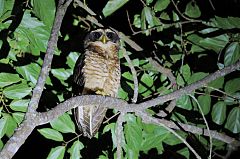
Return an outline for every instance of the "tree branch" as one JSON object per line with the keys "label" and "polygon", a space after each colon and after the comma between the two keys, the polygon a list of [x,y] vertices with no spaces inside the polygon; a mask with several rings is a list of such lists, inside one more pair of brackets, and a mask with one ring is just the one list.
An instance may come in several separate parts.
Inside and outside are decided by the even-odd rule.
{"label": "tree branch", "polygon": [[125,48],[122,47],[123,55],[125,58],[131,71],[133,77],[134,87],[134,94],[132,99],[132,103],[136,103],[137,102],[138,94],[138,83],[137,74],[135,69],[130,58],[127,53]]}
{"label": "tree branch", "polygon": [[122,112],[119,116],[117,120],[116,132],[117,146],[117,159],[121,159],[122,157],[122,144],[123,138],[122,140],[123,136],[123,125],[122,125],[124,121],[124,118],[125,112]]}
{"label": "tree branch", "polygon": [[[162,104],[170,100],[176,99],[177,98],[181,96],[186,94],[190,94],[193,91],[200,88],[210,82],[218,78],[237,70],[239,67],[240,69],[240,61],[236,62],[236,63],[226,67],[223,69],[217,71],[196,82],[189,85],[166,95],[160,96],[154,99],[141,103],[137,105],[137,109],[141,109],[143,110],[152,106],[154,106],[157,104]],[[136,107],[132,106],[132,110],[136,109]]]}
{"label": "tree branch", "polygon": [[36,110],[38,106],[39,102],[44,86],[45,82],[50,70],[53,56],[54,50],[57,45],[58,38],[58,34],[62,23],[62,20],[65,14],[67,8],[71,2],[73,0],[60,0],[57,9],[56,15],[52,29],[46,52],[44,59],[42,68],[37,82],[35,87],[33,91],[32,97],[29,103],[28,109],[23,122],[16,131],[13,135],[7,142],[0,153],[1,158],[4,159],[8,159],[13,157],[20,147],[25,141],[32,131],[37,125],[35,118],[37,114]]}
{"label": "tree branch", "polygon": [[[4,147],[0,154],[3,159],[11,158],[15,154],[18,149],[23,143],[34,128],[38,125],[44,124],[49,122],[66,112],[78,106],[95,105],[101,103],[102,105],[111,109],[116,109],[122,112],[137,112],[155,105],[169,101],[177,98],[185,94],[192,92],[192,91],[201,87],[207,83],[212,81],[220,77],[230,73],[236,70],[240,67],[240,60],[237,63],[229,66],[210,75],[201,80],[190,85],[175,91],[169,94],[161,96],[151,100],[142,103],[136,104],[129,104],[125,101],[116,98],[108,97],[93,95],[89,95],[73,97],[58,105],[50,111],[42,113],[33,114],[31,118],[27,118],[20,126]],[[234,145],[240,145],[240,142],[235,139],[230,137],[226,137],[225,135],[221,135],[217,132],[211,130],[212,137],[220,140],[230,144],[234,143]],[[203,131],[203,135],[208,135],[206,130],[202,131],[202,129],[197,127],[192,130],[193,126],[191,126],[179,123],[180,126],[185,127],[186,131],[199,134]],[[169,121],[168,126],[176,129],[180,129],[176,125]]]}

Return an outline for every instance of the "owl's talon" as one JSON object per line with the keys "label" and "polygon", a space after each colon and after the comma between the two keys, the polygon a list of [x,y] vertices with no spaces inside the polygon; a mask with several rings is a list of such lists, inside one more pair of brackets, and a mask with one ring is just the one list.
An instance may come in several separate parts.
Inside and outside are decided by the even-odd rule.
{"label": "owl's talon", "polygon": [[101,90],[97,90],[95,93],[98,95],[107,96],[108,94]]}

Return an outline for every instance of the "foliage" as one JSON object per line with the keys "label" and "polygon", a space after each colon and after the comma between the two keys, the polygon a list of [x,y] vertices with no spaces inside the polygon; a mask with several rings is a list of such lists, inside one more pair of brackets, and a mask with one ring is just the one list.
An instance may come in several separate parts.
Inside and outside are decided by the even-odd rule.
{"label": "foliage", "polygon": [[[240,17],[225,17],[213,16],[206,20],[202,20],[202,12],[196,1],[190,1],[186,4],[182,4],[186,10],[181,9],[182,13],[178,12],[170,0],[144,0],[140,10],[133,11],[129,18],[134,31],[131,38],[138,40],[136,36],[140,35],[147,41],[152,38],[150,44],[155,46],[149,50],[149,46],[141,45],[143,52],[138,52],[131,48],[122,40],[122,45],[126,48],[136,70],[139,84],[139,92],[138,102],[153,98],[158,95],[166,94],[175,90],[168,76],[155,67],[147,57],[154,57],[163,66],[170,69],[175,77],[177,88],[181,88],[197,81],[217,70],[233,64],[240,59],[240,34],[235,32],[234,29],[239,29],[240,23]],[[34,0],[23,3],[27,7],[23,11],[20,23],[12,30],[8,30],[15,21],[12,14],[14,0],[0,0],[0,33],[7,32],[7,37],[0,39],[1,53],[0,58],[0,148],[4,146],[5,142],[14,132],[23,119],[31,96],[31,92],[36,84],[41,68],[55,14],[56,5],[54,0]],[[230,135],[240,133],[240,84],[239,72],[225,77],[219,78],[200,89],[192,93],[197,99],[210,125],[210,129],[217,127],[217,131],[226,133]],[[125,158],[137,158],[141,155],[149,155],[150,150],[157,149],[157,155],[162,155],[167,150],[165,145],[174,146],[182,143],[175,136],[162,127],[152,124],[146,124],[138,117],[133,114],[127,114],[125,118],[123,147]],[[62,116],[37,131],[47,139],[56,142],[46,157],[50,159],[67,157],[80,159],[82,150],[88,148],[82,143],[70,112],[69,111]],[[55,50],[52,69],[46,83],[46,91],[51,93],[51,98],[56,100],[54,104],[46,102],[41,104],[46,105],[50,108],[67,99],[71,94],[71,77],[75,63],[81,52],[67,47],[68,53],[60,44]],[[168,119],[200,127],[207,128],[202,122],[201,114],[195,102],[188,95],[184,95],[176,101],[176,108],[168,115]],[[125,59],[120,55],[122,67],[122,85],[119,91],[119,98],[130,101],[133,95],[134,84],[132,74]],[[105,134],[111,134],[112,144],[110,149],[101,149],[98,158],[108,158],[115,155],[116,144],[115,121],[111,120],[106,124],[104,124],[95,138],[100,141]],[[131,2],[128,0],[109,0],[101,10],[106,19],[110,18]],[[73,19],[71,27],[77,26],[84,31],[88,26],[97,27],[88,19],[88,13],[77,15],[70,13]],[[190,158],[190,152],[185,146],[181,146],[175,153],[186,158]],[[62,45],[70,40],[70,31],[62,31],[60,40]],[[148,110],[153,116],[157,116],[159,110],[167,106],[167,103]],[[219,140],[220,144],[214,141],[214,151],[222,150],[224,143]],[[207,151],[209,140],[205,141],[198,139]],[[182,137],[187,138],[189,133],[177,131]],[[5,45],[9,45],[9,50],[4,54]],[[160,38],[165,33],[169,34],[169,37]],[[74,136],[72,141],[66,136],[70,135]],[[49,98],[45,92],[42,98]],[[118,30],[123,32],[126,30]]]}

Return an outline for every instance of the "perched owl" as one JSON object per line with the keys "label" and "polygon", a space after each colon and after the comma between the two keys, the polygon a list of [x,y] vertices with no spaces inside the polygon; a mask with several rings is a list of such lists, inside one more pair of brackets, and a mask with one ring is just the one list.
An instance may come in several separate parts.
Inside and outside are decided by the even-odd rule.
{"label": "perched owl", "polygon": [[[86,37],[84,43],[84,54],[81,55],[77,61],[74,69],[73,80],[74,80],[73,91],[75,95],[79,95],[94,94],[115,97],[117,96],[118,89],[120,85],[120,64],[118,56],[119,46],[120,46],[119,37],[116,32],[110,29],[97,29],[90,32]],[[85,137],[92,138],[96,134],[103,120],[106,113],[107,109],[101,105],[95,105],[84,107],[79,107],[75,108],[74,113],[75,119],[80,130]]]}

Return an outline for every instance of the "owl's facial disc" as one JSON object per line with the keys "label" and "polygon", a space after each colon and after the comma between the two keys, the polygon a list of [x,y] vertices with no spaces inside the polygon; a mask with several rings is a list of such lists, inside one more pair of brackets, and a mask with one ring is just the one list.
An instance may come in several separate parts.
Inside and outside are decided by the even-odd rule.
{"label": "owl's facial disc", "polygon": [[110,42],[117,43],[119,42],[119,38],[117,34],[118,33],[116,33],[113,31],[109,29],[98,29],[96,30],[91,32],[88,36],[89,40],[93,42],[96,41],[100,41],[104,44],[105,44],[110,41]]}

